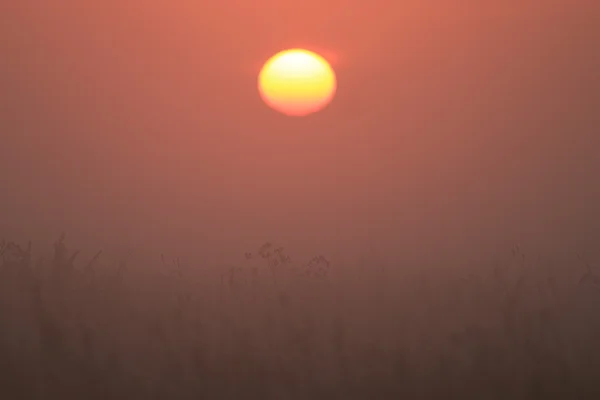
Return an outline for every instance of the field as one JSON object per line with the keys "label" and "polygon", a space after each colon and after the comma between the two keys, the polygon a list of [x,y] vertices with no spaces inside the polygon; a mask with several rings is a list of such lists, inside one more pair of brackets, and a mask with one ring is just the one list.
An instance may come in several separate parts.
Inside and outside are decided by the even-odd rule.
{"label": "field", "polygon": [[196,267],[174,257],[160,256],[153,265],[139,265],[134,255],[111,256],[101,251],[88,260],[69,249],[64,235],[55,242],[53,255],[37,253],[30,245],[2,241],[0,275],[0,399],[445,399],[462,398],[485,399],[600,399],[600,279],[586,260],[574,254],[569,265],[542,259],[516,247],[489,265],[461,266],[390,266],[373,259],[351,268],[331,263],[323,256],[300,262],[289,257],[284,249],[268,243],[244,255],[240,264]]}

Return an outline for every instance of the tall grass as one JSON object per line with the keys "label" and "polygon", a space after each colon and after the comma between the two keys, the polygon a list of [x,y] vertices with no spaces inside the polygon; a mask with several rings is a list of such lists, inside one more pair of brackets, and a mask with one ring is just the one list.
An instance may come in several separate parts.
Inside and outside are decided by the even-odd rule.
{"label": "tall grass", "polygon": [[323,255],[301,263],[291,259],[282,248],[267,243],[255,251],[246,253],[240,265],[194,266],[162,255],[155,265],[136,265],[131,253],[117,259],[98,251],[90,260],[82,260],[67,248],[64,235],[56,241],[52,256],[35,255],[30,244],[24,247],[11,242],[0,243],[0,398],[5,399],[363,399],[436,398],[519,399],[533,398],[600,399],[600,279],[586,261],[574,257],[571,265],[557,265],[528,256],[516,246],[504,259],[494,263],[457,268],[385,266],[372,259],[357,268],[331,264]]}

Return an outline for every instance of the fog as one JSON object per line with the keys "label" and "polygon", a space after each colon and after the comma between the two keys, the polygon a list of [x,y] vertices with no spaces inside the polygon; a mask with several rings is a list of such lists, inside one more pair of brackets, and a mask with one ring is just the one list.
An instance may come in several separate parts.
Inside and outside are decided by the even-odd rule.
{"label": "fog", "polygon": [[[600,320],[597,307],[600,282],[600,128],[600,3],[596,0],[450,1],[232,0],[12,0],[0,8],[0,397],[14,399],[164,399],[260,399],[599,398]],[[284,117],[262,104],[256,78],[263,63],[275,52],[301,46],[327,57],[337,74],[337,95],[327,109],[305,118]]]}
{"label": "fog", "polygon": [[[284,2],[126,0],[97,2],[29,0],[4,4],[0,17],[0,179],[2,183],[0,236],[47,245],[64,231],[75,247],[94,249],[110,246],[132,247],[149,254],[168,252],[188,257],[226,257],[253,250],[266,241],[275,241],[302,255],[317,254],[350,258],[373,247],[384,257],[478,256],[519,244],[538,252],[554,251],[593,254],[600,239],[600,186],[594,172],[600,171],[600,49],[600,7],[593,1],[506,2],[485,6],[463,0],[443,3],[375,1],[365,2],[318,1]],[[336,98],[325,111],[303,119],[282,117],[262,104],[255,85],[261,64],[281,48],[304,46],[328,57],[337,73],[339,86]]]}

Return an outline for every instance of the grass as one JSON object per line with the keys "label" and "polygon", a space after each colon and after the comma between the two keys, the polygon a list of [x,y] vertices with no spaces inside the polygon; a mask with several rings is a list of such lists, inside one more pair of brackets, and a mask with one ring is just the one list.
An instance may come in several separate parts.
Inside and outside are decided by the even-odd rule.
{"label": "grass", "polygon": [[371,260],[358,267],[334,265],[321,255],[303,263],[294,262],[283,249],[268,243],[246,254],[241,265],[198,268],[162,255],[155,265],[137,265],[132,254],[113,259],[100,251],[89,260],[80,260],[77,252],[69,252],[64,235],[56,241],[52,256],[35,255],[31,247],[8,242],[0,243],[0,399],[426,399],[430,398],[517,399],[600,399],[600,280],[587,262],[574,256],[572,265],[556,265],[527,255],[516,246],[504,259],[486,266],[392,268]]}

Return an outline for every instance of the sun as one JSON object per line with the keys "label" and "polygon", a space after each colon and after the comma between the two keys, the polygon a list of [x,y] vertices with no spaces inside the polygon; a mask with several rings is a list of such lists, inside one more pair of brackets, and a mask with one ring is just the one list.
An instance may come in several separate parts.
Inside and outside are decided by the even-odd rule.
{"label": "sun", "polygon": [[323,109],[330,103],[336,93],[337,83],[335,74],[329,63],[321,56],[313,52],[302,49],[289,49],[276,54],[267,61],[261,70],[258,79],[258,87],[260,95],[264,102],[275,110],[290,116],[305,116]]}

